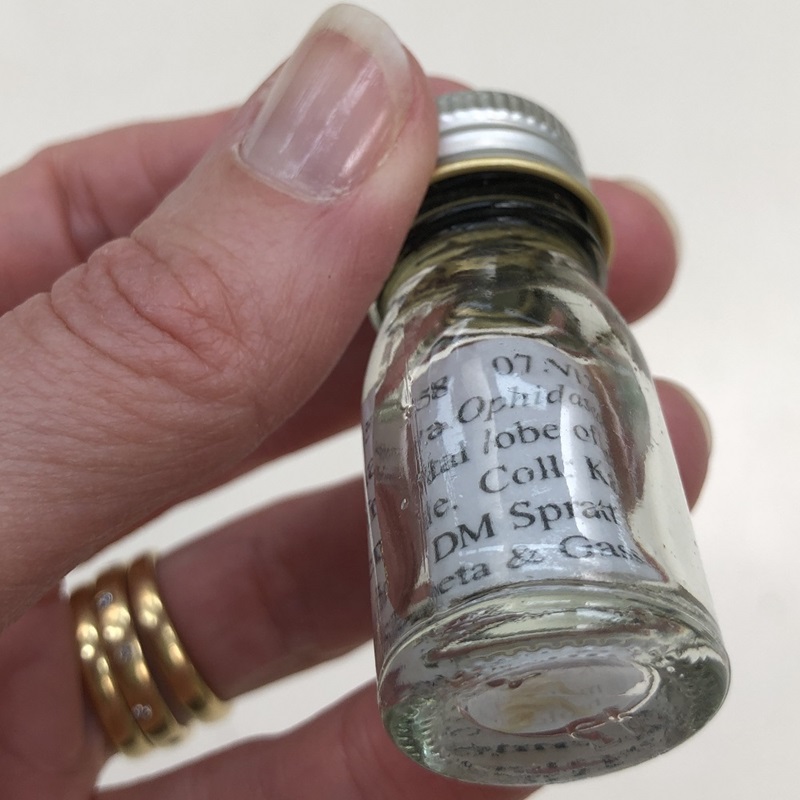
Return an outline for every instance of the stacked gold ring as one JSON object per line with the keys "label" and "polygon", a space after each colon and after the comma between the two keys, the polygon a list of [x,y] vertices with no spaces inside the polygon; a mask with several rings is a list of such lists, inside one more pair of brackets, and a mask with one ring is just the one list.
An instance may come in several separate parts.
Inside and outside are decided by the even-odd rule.
{"label": "stacked gold ring", "polygon": [[154,657],[175,699],[188,715],[207,721],[218,719],[226,711],[226,704],[219,700],[201,677],[189,658],[165,609],[157,588],[155,565],[152,558],[142,557],[132,563],[127,571],[131,606],[140,637]]}
{"label": "stacked gold ring", "polygon": [[87,694],[110,740],[119,751],[128,755],[138,755],[156,746],[168,745],[181,740],[191,719],[214,720],[224,713],[227,705],[215,695],[196,670],[178,636],[159,595],[153,558],[148,554],[136,559],[128,568],[113,566],[98,576],[94,585],[81,587],[72,593],[70,601],[75,623],[76,643]]}

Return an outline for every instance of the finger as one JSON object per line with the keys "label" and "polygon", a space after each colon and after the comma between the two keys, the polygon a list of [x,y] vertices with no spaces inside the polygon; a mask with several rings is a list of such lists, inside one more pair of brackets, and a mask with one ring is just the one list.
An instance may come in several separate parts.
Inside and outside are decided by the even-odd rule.
{"label": "finger", "polygon": [[136,125],[47,148],[20,168],[0,178],[0,315],[39,292],[48,291],[56,279],[69,269],[87,259],[97,247],[115,238],[127,235],[186,177],[230,119],[230,111],[169,122]]}
{"label": "finger", "polygon": [[659,397],[676,457],[680,474],[689,506],[693,507],[697,501],[706,478],[712,445],[711,430],[709,420],[699,403],[688,390],[677,384],[663,379],[656,382]]}
{"label": "finger", "polygon": [[102,247],[83,265],[60,278],[49,295],[38,295],[0,319],[0,372],[5,390],[0,403],[5,425],[0,479],[5,490],[0,535],[7,557],[0,566],[4,620],[91,553],[167,506],[227,474],[270,433],[301,407],[337,362],[386,277],[425,190],[436,153],[436,119],[426,80],[383,22],[353,7],[339,6],[318,23],[270,88],[258,95],[183,184],[130,237]]}
{"label": "finger", "polygon": [[[109,241],[129,234],[189,173],[229,122],[234,112],[222,111],[213,114],[172,121],[134,125],[46,148],[21,167],[0,178],[0,315],[35,294],[49,289],[62,273],[86,260],[94,250]],[[446,79],[430,78],[431,91],[436,95],[465,88],[461,84]]]}
{"label": "finger", "polygon": [[663,298],[672,284],[677,266],[678,249],[676,239],[676,228],[666,207],[653,192],[638,184],[598,180],[593,182],[594,190],[611,217],[614,241],[614,252],[610,266],[607,290],[609,296],[622,315],[630,321],[638,319],[656,306]]}
{"label": "finger", "polygon": [[90,797],[98,772],[108,755],[104,734],[86,710],[73,634],[74,630],[69,608],[56,591],[52,591],[20,619],[0,634],[0,773],[3,777],[3,796],[11,798]]}
{"label": "finger", "polygon": [[247,743],[177,771],[137,785],[101,793],[98,800],[209,800],[223,796],[253,800],[324,797],[328,800],[405,800],[410,797],[428,800],[503,800],[528,797],[533,787],[506,789],[482,787],[446,779],[424,770],[404,755],[392,744],[383,728],[376,706],[374,685],[353,695],[315,719],[283,737]]}
{"label": "finger", "polygon": [[290,499],[242,520],[164,557],[158,564],[159,585],[165,603],[180,635],[198,668],[211,687],[224,698],[233,697],[291,673],[336,656],[365,641],[370,636],[371,620],[368,575],[366,514],[361,479],[322,491]]}

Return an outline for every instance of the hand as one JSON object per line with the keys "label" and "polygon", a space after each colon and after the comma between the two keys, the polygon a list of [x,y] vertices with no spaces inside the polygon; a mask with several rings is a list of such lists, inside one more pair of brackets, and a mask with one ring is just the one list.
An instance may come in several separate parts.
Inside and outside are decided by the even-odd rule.
{"label": "hand", "polygon": [[[239,112],[124,129],[49,149],[0,180],[0,353],[2,436],[0,542],[0,769],[5,795],[16,798],[284,798],[519,797],[526,792],[464,786],[427,774],[395,750],[381,728],[370,686],[286,736],[246,744],[142,784],[95,795],[95,777],[112,750],[82,692],[69,609],[55,587],[70,568],[170,506],[253,466],[355,424],[370,334],[362,319],[390,269],[426,187],[435,157],[436,134],[432,87],[385,26],[352,8],[323,18],[279,72]],[[158,566],[162,596],[198,669],[217,693],[226,699],[338,654],[369,636],[365,517],[360,484],[350,483],[275,506],[164,558]],[[617,243],[609,293],[631,320],[656,305],[670,284],[677,256],[669,226],[652,201],[623,185],[599,181],[595,187],[613,218]],[[678,387],[661,383],[661,394],[690,500],[700,492],[710,443],[694,402]]]}

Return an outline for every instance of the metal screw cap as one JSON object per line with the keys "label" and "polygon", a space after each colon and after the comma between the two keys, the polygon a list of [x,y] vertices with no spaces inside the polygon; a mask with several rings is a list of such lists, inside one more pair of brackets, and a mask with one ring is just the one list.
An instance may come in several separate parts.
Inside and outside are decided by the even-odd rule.
{"label": "metal screw cap", "polygon": [[591,190],[574,142],[566,127],[549,111],[522,97],[495,91],[462,91],[441,96],[438,101],[440,135],[439,156],[433,180],[438,181],[456,174],[492,169],[528,171],[560,185],[579,197],[593,215],[605,249],[611,251],[611,229],[606,213]]}

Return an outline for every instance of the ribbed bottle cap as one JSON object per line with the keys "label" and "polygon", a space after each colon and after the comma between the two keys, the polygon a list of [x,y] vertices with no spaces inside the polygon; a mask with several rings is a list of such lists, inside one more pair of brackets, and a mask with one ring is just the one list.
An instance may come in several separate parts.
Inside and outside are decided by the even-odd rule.
{"label": "ribbed bottle cap", "polygon": [[527,171],[548,179],[569,190],[583,202],[594,217],[604,248],[610,252],[611,230],[606,213],[591,190],[574,142],[566,127],[550,112],[527,99],[506,93],[491,91],[462,91],[441,96],[438,101],[440,135],[439,156],[433,180],[437,181],[456,174],[491,169],[501,169]]}

